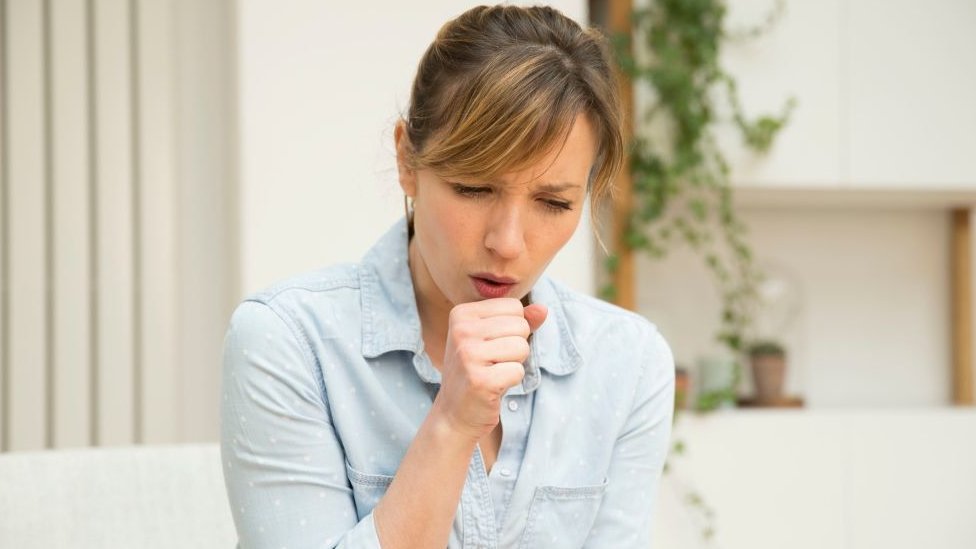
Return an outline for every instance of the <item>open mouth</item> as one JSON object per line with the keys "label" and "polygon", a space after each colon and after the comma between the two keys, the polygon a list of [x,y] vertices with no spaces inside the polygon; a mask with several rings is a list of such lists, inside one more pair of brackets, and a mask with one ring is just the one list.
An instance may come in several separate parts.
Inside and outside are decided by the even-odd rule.
{"label": "open mouth", "polygon": [[487,278],[479,276],[470,276],[476,290],[483,298],[492,298],[503,297],[508,294],[511,289],[515,286],[515,282],[501,282],[493,278]]}

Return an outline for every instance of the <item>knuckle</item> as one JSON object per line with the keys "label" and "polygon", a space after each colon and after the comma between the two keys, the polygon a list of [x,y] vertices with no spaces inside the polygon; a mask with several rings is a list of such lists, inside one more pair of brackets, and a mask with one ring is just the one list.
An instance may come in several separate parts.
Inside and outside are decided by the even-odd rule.
{"label": "knuckle", "polygon": [[507,389],[509,387],[521,381],[524,376],[524,369],[523,365],[517,362],[507,362],[499,364],[500,368],[500,374],[504,376],[504,380],[498,386],[500,393],[504,393]]}
{"label": "knuckle", "polygon": [[[521,364],[515,363],[511,363],[511,367],[509,371],[511,377],[510,381],[510,385],[514,385],[519,383],[523,379],[525,374],[524,369]],[[505,388],[501,391],[503,392],[508,389]]]}
{"label": "knuckle", "polygon": [[466,364],[474,360],[476,351],[473,345],[469,343],[463,342],[457,346],[457,355],[463,364]]}
{"label": "knuckle", "polygon": [[470,322],[462,321],[458,321],[451,326],[451,333],[455,340],[455,341],[459,342],[470,337],[472,334],[472,327]]}

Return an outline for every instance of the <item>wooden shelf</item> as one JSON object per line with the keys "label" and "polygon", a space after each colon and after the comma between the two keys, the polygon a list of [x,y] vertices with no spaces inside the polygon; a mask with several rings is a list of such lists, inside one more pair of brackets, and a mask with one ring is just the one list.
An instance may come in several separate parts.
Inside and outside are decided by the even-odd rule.
{"label": "wooden shelf", "polygon": [[745,408],[803,408],[805,405],[804,398],[800,396],[785,396],[773,402],[769,403],[758,403],[755,398],[747,397],[738,398],[736,403],[738,407]]}
{"label": "wooden shelf", "polygon": [[755,207],[834,208],[909,209],[951,209],[976,207],[976,189],[954,188],[918,189],[883,187],[872,188],[836,186],[832,187],[758,186],[735,185],[733,194],[735,204],[740,207],[750,208]]}

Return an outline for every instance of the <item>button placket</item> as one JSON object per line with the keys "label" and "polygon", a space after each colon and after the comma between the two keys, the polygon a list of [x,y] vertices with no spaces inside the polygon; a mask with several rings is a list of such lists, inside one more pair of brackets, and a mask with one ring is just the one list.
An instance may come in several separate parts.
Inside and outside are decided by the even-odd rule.
{"label": "button placket", "polygon": [[504,521],[517,480],[517,473],[524,458],[530,420],[532,393],[526,394],[517,393],[506,396],[503,406],[509,410],[501,414],[500,420],[503,425],[503,439],[499,449],[499,453],[489,478],[495,509],[495,522],[499,529],[504,528]]}

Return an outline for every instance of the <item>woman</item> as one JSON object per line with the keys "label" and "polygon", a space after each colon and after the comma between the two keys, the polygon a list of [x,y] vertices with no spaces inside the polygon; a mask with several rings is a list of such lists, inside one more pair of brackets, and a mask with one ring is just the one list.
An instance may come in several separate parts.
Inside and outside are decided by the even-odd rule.
{"label": "woman", "polygon": [[399,181],[410,205],[407,212],[356,265],[340,265],[296,277],[248,298],[235,310],[225,343],[222,447],[225,477],[241,547],[333,547],[390,549],[412,547],[649,547],[652,505],[670,434],[674,384],[672,352],[653,325],[638,315],[573,291],[541,274],[577,228],[587,194],[593,201],[605,196],[623,158],[619,106],[605,40],[550,8],[475,7],[444,25],[420,62],[406,119],[398,122],[395,133]]}

